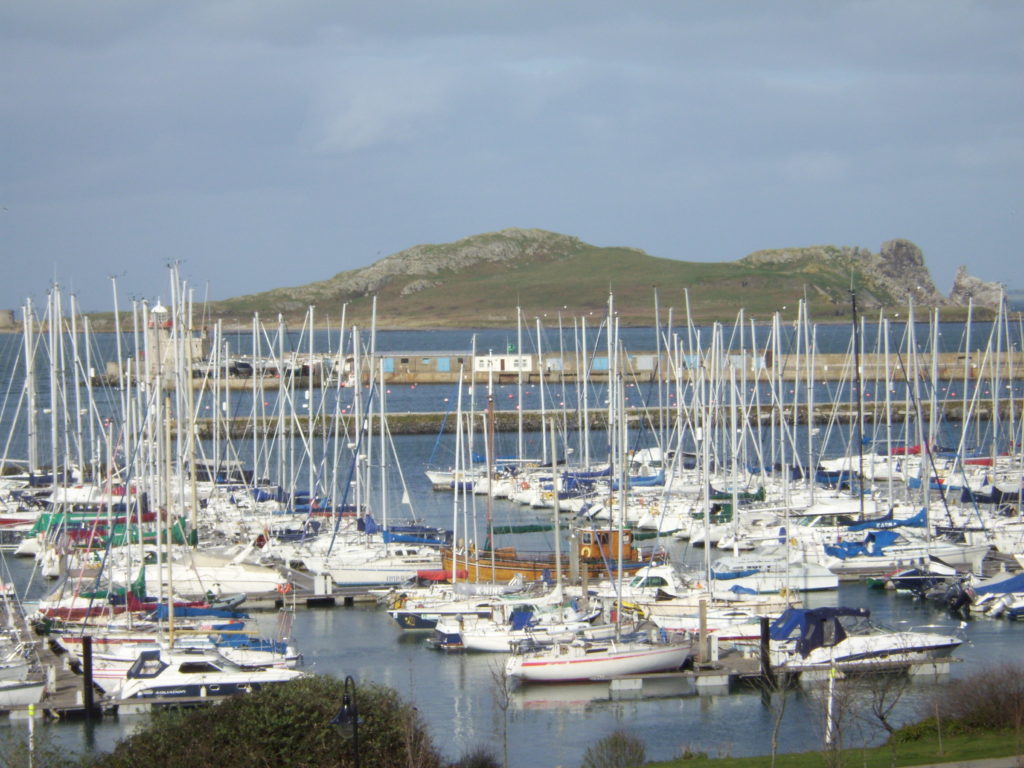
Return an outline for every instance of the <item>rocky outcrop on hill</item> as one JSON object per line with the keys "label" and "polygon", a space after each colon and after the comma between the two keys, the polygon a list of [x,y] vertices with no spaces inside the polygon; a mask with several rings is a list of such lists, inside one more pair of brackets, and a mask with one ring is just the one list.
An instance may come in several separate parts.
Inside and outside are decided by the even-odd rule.
{"label": "rocky outcrop on hill", "polygon": [[739,261],[743,263],[752,266],[792,264],[802,262],[818,260],[844,260],[861,259],[872,256],[869,250],[856,247],[816,246],[766,250],[751,253]]}
{"label": "rocky outcrop on hill", "polygon": [[402,286],[400,294],[407,295],[442,285],[444,274],[458,272],[482,262],[506,262],[531,257],[554,257],[571,253],[581,246],[581,241],[577,238],[543,230],[510,228],[497,232],[473,236],[443,245],[428,244],[416,246],[388,256],[365,268],[340,273],[326,280],[295,288],[277,289],[265,294],[286,308],[300,308],[319,300],[370,296],[395,281]]}
{"label": "rocky outcrop on hill", "polygon": [[767,265],[806,264],[811,265],[825,262],[858,275],[866,285],[861,289],[859,297],[863,306],[902,303],[912,297],[917,304],[940,306],[947,304],[948,300],[937,291],[919,247],[906,239],[895,239],[883,243],[877,254],[860,247],[813,246],[798,248],[758,251],[742,259],[741,263],[756,266]]}
{"label": "rocky outcrop on hill", "polygon": [[442,282],[423,279],[416,279],[404,286],[399,295],[407,296],[420,291],[436,287],[442,284]]}
{"label": "rocky outcrop on hill", "polygon": [[895,239],[883,243],[878,254],[869,256],[864,262],[866,270],[874,279],[877,285],[892,296],[904,300],[913,299],[916,304],[932,306],[942,306],[948,303],[946,299],[937,289],[925,264],[923,253],[919,247],[910,241],[902,239]]}
{"label": "rocky outcrop on hill", "polygon": [[465,238],[441,247],[434,245],[419,245],[389,256],[364,269],[336,276],[348,293],[371,293],[397,278],[431,276],[450,271],[460,271],[481,262],[500,262],[555,253],[564,253],[578,246],[580,241],[576,238],[536,229],[512,229]]}
{"label": "rocky outcrop on hill", "polygon": [[965,306],[969,303],[979,306],[998,309],[1001,299],[1006,292],[1005,284],[997,282],[986,282],[968,274],[966,267],[962,265],[958,267],[950,296],[950,301],[956,304]]}

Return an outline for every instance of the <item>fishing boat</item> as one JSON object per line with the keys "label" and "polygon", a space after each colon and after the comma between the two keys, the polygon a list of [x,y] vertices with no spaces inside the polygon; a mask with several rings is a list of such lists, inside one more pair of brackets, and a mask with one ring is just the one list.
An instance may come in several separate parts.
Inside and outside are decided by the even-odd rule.
{"label": "fishing boat", "polygon": [[[471,545],[467,548],[445,548],[441,550],[442,568],[450,572],[454,570],[465,571],[469,582],[506,582],[517,577],[524,581],[551,581],[559,566],[566,573],[570,572],[570,559],[567,555],[557,559],[554,553],[523,553],[512,547],[478,550]],[[664,557],[663,553],[643,551],[634,544],[632,531],[602,528],[581,528],[578,532],[580,570],[586,570],[588,579],[597,579],[612,576],[618,571],[620,536],[622,552],[622,573],[632,573]]]}

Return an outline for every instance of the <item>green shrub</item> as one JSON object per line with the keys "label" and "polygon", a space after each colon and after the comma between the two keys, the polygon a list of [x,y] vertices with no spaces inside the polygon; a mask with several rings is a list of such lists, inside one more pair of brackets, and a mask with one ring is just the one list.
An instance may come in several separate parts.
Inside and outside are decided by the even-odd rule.
{"label": "green shrub", "polygon": [[[938,738],[939,730],[935,718],[928,718],[922,721],[904,726],[896,731],[892,737],[895,742],[899,744],[925,740],[930,740]],[[943,737],[950,737],[965,736],[978,731],[960,721],[952,720],[941,722],[941,732]]]}
{"label": "green shrub", "polygon": [[949,732],[950,725],[955,722],[969,729],[981,728],[990,730],[1019,729],[1024,725],[1024,666],[1013,664],[1004,664],[983,670],[968,677],[950,682],[937,696],[927,714],[931,715],[937,711],[943,733]]}
{"label": "green shrub", "polygon": [[[200,764],[221,768],[249,768],[253,766],[273,766],[277,768],[312,768],[355,765],[352,737],[335,729],[329,722],[339,710],[344,685],[333,677],[313,676],[274,686],[200,709],[154,713],[147,727],[117,745],[116,750],[96,761],[97,768],[153,768],[156,755],[162,768],[191,768]],[[360,719],[359,732],[360,767],[365,768],[438,768],[440,760],[416,708],[402,701],[393,689],[370,683],[360,683],[355,696]]]}
{"label": "green shrub", "polygon": [[636,737],[622,731],[615,731],[587,749],[582,762],[582,768],[631,768],[642,765],[645,761],[645,748],[643,742]]}
{"label": "green shrub", "polygon": [[703,760],[708,758],[708,754],[706,751],[696,750],[693,749],[687,744],[680,749],[677,759],[682,761],[691,760]]}
{"label": "green shrub", "polygon": [[451,764],[448,768],[502,768],[502,764],[499,758],[488,748],[483,746],[479,746],[464,755],[456,762]]}

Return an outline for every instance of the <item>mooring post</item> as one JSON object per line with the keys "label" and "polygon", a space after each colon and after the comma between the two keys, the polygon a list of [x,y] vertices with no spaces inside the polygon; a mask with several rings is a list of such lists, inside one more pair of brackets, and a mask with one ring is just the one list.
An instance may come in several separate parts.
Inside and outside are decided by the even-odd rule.
{"label": "mooring post", "polygon": [[82,639],[83,684],[83,702],[85,710],[85,716],[90,719],[94,717],[93,661],[92,654],[92,637],[86,634]]}
{"label": "mooring post", "polygon": [[760,617],[760,667],[761,677],[765,685],[773,686],[775,682],[771,664],[770,651],[770,620],[766,617]]}

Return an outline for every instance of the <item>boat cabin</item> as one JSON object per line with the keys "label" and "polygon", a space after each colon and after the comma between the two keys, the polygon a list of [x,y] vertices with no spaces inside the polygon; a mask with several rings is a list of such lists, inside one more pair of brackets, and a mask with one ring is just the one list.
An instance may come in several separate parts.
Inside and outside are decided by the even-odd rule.
{"label": "boat cabin", "polygon": [[640,559],[639,554],[633,543],[633,535],[631,531],[605,528],[580,528],[579,533],[579,557],[582,562],[597,562],[615,560],[619,557],[620,535],[622,538],[622,557],[624,561],[634,561]]}

